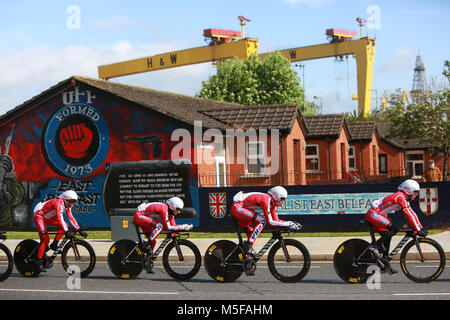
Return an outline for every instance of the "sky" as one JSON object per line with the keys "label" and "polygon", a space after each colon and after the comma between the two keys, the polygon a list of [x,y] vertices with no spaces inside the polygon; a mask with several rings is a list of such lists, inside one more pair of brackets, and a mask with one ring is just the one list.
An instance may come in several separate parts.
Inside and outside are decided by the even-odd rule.
{"label": "sky", "polygon": [[[0,0],[0,116],[54,85],[74,75],[98,78],[97,66],[168,52],[207,45],[203,36],[203,29],[215,28],[241,31],[238,15],[250,19],[245,28],[245,37],[257,39],[259,44],[258,53],[327,43],[325,29],[340,28],[361,32],[355,18],[360,17],[371,22],[364,27],[364,35],[376,38],[372,93],[372,109],[380,104],[381,97],[391,90],[412,90],[415,58],[420,52],[425,64],[427,81],[447,84],[442,75],[444,60],[450,60],[450,1],[446,0],[242,0],[217,1],[213,0],[170,1],[138,0],[42,0],[38,1],[16,0]],[[357,90],[356,62],[352,56],[342,61],[331,58],[297,62],[291,65],[299,73],[308,100],[321,104],[323,114],[357,111],[357,102],[350,98]],[[194,65],[115,78],[111,81],[193,96],[200,91],[202,83],[217,71],[210,62]]]}

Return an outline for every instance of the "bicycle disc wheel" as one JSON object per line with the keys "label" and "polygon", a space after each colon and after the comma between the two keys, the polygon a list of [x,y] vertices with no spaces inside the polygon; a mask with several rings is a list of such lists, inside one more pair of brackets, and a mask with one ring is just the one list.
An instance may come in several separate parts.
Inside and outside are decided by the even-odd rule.
{"label": "bicycle disc wheel", "polygon": [[70,275],[74,274],[79,273],[82,278],[90,274],[93,270],[95,266],[96,260],[96,256],[94,251],[91,245],[86,241],[79,239],[73,239],[73,246],[70,240],[64,247],[61,253],[61,259],[62,265],[65,271]]}
{"label": "bicycle disc wheel", "polygon": [[31,239],[27,239],[20,242],[16,247],[14,251],[14,263],[18,271],[23,275],[27,277],[33,277],[38,275],[42,272],[37,268],[35,262],[37,258],[37,254],[39,243],[36,241]]}
{"label": "bicycle disc wheel", "polygon": [[311,261],[309,253],[306,247],[300,242],[294,239],[283,239],[286,251],[284,251],[281,241],[279,241],[273,246],[269,252],[267,261],[269,270],[274,277],[283,282],[291,283],[300,281],[309,271]]}
{"label": "bicycle disc wheel", "polygon": [[142,272],[143,268],[142,252],[135,242],[131,240],[127,239],[123,239],[114,243],[109,250],[107,259],[108,261],[108,265],[112,273],[118,277],[124,279],[134,279]]}
{"label": "bicycle disc wheel", "polygon": [[445,253],[441,246],[434,240],[427,238],[418,238],[421,253],[422,251],[423,261],[421,261],[419,251],[414,240],[409,242],[402,251],[400,258],[400,262],[401,268],[405,275],[411,280],[415,282],[422,283],[430,282],[438,278],[444,269],[446,260]]}
{"label": "bicycle disc wheel", "polygon": [[[338,276],[343,280],[350,283],[365,283],[371,274],[367,274],[367,268],[371,265],[376,265],[376,260],[372,253],[368,250],[369,243],[361,239],[350,239],[340,245],[335,252],[333,262],[334,268]],[[360,260],[356,261],[359,256]]]}
{"label": "bicycle disc wheel", "polygon": [[163,256],[163,265],[167,273],[172,277],[178,280],[187,280],[195,276],[198,272],[201,266],[201,256],[200,252],[195,244],[185,239],[181,239],[177,241],[179,252],[173,241],[169,243],[164,251]]}
{"label": "bicycle disc wheel", "polygon": [[235,243],[229,240],[219,240],[209,246],[205,254],[204,259],[205,269],[210,277],[219,282],[233,282],[240,277],[243,272],[243,262],[244,256],[242,248]]}
{"label": "bicycle disc wheel", "polygon": [[13,269],[13,258],[11,253],[9,249],[5,245],[0,243],[0,281],[3,281],[7,279],[10,275]]}

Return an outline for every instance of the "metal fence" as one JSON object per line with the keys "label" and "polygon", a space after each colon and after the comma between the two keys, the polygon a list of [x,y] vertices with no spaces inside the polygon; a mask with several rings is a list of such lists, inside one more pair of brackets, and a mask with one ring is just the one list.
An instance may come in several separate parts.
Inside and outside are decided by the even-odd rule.
{"label": "metal fence", "polygon": [[224,174],[208,173],[203,173],[198,175],[198,181],[199,187],[244,186],[260,186],[283,185],[299,185],[304,184],[308,185],[317,184],[347,184],[370,183],[399,182],[410,177],[405,170],[393,169],[383,173],[376,172],[372,170],[354,171],[321,171],[311,172],[291,171],[284,174],[278,173],[273,175],[263,174],[251,174],[240,172],[238,173],[228,172]]}

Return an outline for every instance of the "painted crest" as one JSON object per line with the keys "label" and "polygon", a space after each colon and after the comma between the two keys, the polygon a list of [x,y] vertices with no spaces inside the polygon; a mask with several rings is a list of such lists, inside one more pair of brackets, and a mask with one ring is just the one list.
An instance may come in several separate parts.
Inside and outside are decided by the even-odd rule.
{"label": "painted crest", "polygon": [[419,192],[419,207],[422,212],[426,215],[431,215],[437,212],[438,208],[438,188],[421,188]]}
{"label": "painted crest", "polygon": [[209,211],[211,216],[215,218],[219,218],[220,219],[225,217],[226,213],[226,193],[222,192],[223,193],[209,193]]}
{"label": "painted crest", "polygon": [[82,103],[74,103],[63,107],[59,110],[51,117],[44,130],[43,141],[43,153],[52,169],[59,174],[67,177],[76,178],[87,176],[97,169],[103,162],[108,154],[109,146],[109,130],[105,120],[95,109],[89,105]]}

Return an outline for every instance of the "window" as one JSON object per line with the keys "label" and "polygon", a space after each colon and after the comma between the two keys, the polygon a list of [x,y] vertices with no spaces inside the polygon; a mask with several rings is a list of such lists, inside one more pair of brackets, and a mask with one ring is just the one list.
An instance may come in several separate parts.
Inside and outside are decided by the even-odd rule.
{"label": "window", "polygon": [[379,173],[382,174],[387,174],[387,155],[385,154],[379,154],[378,158],[379,160]]}
{"label": "window", "polygon": [[263,142],[259,142],[247,141],[246,144],[246,169],[247,173],[258,174],[265,174],[265,146]]}
{"label": "window", "polygon": [[424,168],[424,156],[423,151],[411,151],[406,153],[406,157],[407,171],[411,178],[416,179],[421,179],[423,174]]}
{"label": "window", "polygon": [[355,147],[351,146],[349,146],[348,156],[349,158],[349,170],[354,171],[356,170],[356,162],[355,151]]}
{"label": "window", "polygon": [[315,172],[319,171],[319,145],[307,145],[306,148],[305,152],[306,166],[306,172],[308,173]]}

